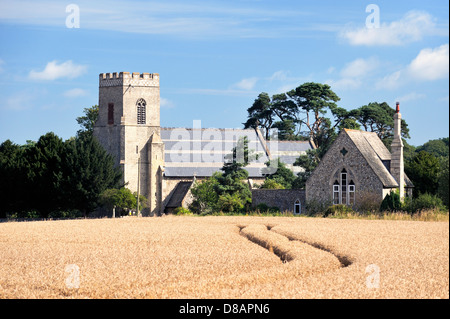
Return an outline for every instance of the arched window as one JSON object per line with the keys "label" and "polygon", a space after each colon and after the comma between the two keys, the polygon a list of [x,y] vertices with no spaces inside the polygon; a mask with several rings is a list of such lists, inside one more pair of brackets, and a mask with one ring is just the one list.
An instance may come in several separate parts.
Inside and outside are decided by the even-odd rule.
{"label": "arched window", "polygon": [[335,204],[336,205],[340,203],[340,185],[338,181],[336,180],[333,185],[333,204]]}
{"label": "arched window", "polygon": [[345,168],[339,173],[339,180],[335,180],[334,184],[332,185],[333,189],[332,188],[333,194],[333,205],[341,204],[348,205],[353,205],[355,202],[355,193],[356,189],[355,184],[352,180],[348,181],[348,174]]}
{"label": "arched window", "polygon": [[137,106],[137,124],[146,124],[146,101],[142,98],[138,100],[136,104]]}
{"label": "arched window", "polygon": [[349,196],[348,199],[348,203],[349,205],[353,205],[355,201],[355,185],[353,181],[354,180],[351,180],[348,187]]}
{"label": "arched window", "polygon": [[300,200],[297,199],[294,204],[294,214],[296,215],[300,215],[301,213],[301,204]]}

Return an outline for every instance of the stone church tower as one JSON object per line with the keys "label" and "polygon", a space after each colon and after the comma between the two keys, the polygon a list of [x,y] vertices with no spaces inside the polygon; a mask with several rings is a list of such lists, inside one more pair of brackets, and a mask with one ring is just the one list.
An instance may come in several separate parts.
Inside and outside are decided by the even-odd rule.
{"label": "stone church tower", "polygon": [[123,174],[123,181],[132,192],[138,191],[148,199],[149,213],[160,214],[162,198],[162,172],[164,165],[164,145],[160,137],[160,97],[159,74],[119,72],[121,73],[102,73],[99,77],[99,116],[94,128],[94,134],[106,150],[115,158],[117,166],[121,167]]}

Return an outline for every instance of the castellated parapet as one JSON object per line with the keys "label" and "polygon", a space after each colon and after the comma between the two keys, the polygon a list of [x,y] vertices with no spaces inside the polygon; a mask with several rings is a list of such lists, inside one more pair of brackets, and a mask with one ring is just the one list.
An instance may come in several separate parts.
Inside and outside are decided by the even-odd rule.
{"label": "castellated parapet", "polygon": [[99,87],[129,86],[130,85],[137,87],[155,87],[159,86],[159,73],[146,73],[132,72],[134,73],[126,72],[115,72],[113,73],[101,73],[99,76]]}

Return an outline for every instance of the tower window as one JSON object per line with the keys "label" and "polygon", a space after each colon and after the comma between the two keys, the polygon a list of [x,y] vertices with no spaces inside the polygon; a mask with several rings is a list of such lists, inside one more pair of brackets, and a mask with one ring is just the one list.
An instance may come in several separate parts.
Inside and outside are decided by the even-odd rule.
{"label": "tower window", "polygon": [[138,100],[136,104],[137,106],[137,124],[146,124],[146,101],[142,98]]}
{"label": "tower window", "polygon": [[114,103],[108,103],[108,124],[114,124]]}

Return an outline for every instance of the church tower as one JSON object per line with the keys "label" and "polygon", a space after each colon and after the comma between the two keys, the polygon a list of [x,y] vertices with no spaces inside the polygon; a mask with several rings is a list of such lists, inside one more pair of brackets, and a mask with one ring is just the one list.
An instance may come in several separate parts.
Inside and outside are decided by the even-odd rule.
{"label": "church tower", "polygon": [[395,179],[399,186],[400,199],[403,200],[405,195],[405,186],[404,188],[405,180],[404,170],[403,147],[403,143],[401,137],[401,120],[400,105],[398,101],[396,104],[396,111],[394,117],[394,137],[391,146],[391,162],[390,166],[392,175]]}
{"label": "church tower", "polygon": [[94,128],[94,134],[102,145],[115,158],[116,164],[123,170],[123,181],[132,192],[137,192],[139,186],[139,193],[147,197],[149,213],[159,215],[161,211],[161,199],[162,193],[161,174],[164,164],[164,146],[160,137],[160,97],[159,74],[119,72],[121,73],[103,73],[99,75],[99,116]]}

